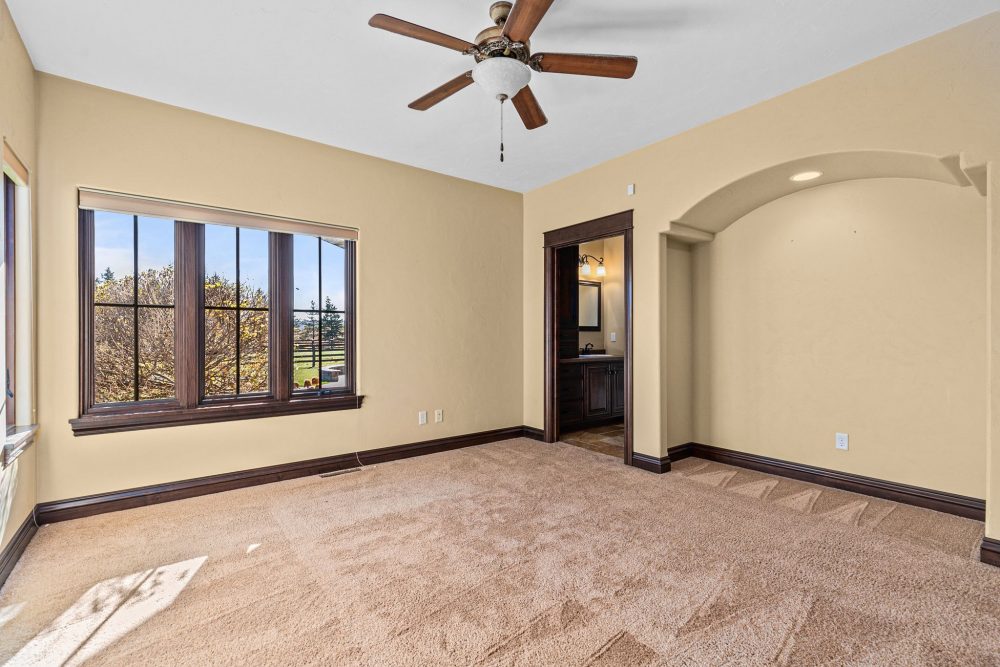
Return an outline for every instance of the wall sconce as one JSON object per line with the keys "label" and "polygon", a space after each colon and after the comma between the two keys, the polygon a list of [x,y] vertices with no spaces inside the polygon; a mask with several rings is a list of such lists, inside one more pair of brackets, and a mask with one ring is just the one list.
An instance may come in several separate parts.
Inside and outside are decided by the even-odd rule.
{"label": "wall sconce", "polygon": [[592,255],[586,254],[580,256],[578,261],[580,269],[580,275],[585,276],[591,276],[591,266],[588,259],[592,259],[599,264],[598,265],[596,271],[596,275],[602,277],[606,275],[606,269],[603,263],[605,258],[598,258]]}

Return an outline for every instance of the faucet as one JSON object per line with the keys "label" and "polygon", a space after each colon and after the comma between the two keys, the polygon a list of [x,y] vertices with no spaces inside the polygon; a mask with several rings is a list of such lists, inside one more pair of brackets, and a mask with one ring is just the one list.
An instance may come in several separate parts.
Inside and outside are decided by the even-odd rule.
{"label": "faucet", "polygon": [[591,343],[587,343],[583,349],[583,354],[588,354],[594,347],[595,346]]}

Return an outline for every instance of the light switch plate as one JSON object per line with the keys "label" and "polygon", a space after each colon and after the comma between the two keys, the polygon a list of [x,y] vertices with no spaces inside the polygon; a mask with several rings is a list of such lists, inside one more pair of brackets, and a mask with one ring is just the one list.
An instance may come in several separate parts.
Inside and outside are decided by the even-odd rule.
{"label": "light switch plate", "polygon": [[615,332],[611,332],[610,335],[610,341],[613,342],[617,342],[617,336]]}
{"label": "light switch plate", "polygon": [[627,192],[628,196],[634,196],[635,192],[635,185],[630,183],[627,187]]}
{"label": "light switch plate", "polygon": [[849,449],[849,435],[845,433],[836,433],[835,444],[836,449],[845,451]]}
{"label": "light switch plate", "polygon": [[434,417],[435,423],[442,423],[444,419],[443,413],[443,409],[437,409],[434,413]]}
{"label": "light switch plate", "polygon": [[427,425],[427,411],[418,411],[418,425]]}

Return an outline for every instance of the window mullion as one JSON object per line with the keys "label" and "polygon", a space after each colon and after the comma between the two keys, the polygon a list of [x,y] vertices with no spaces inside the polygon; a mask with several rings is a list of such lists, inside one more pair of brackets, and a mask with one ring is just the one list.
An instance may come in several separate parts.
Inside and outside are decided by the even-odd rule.
{"label": "window mullion", "polygon": [[94,345],[94,223],[94,211],[81,209],[79,213],[79,281],[80,289],[79,312],[80,372],[79,376],[80,408],[81,416],[94,405],[95,383]]}
{"label": "window mullion", "polygon": [[277,401],[288,401],[291,396],[292,360],[292,309],[294,296],[293,259],[293,235],[283,233],[271,232],[269,236],[270,246],[269,278],[270,300],[271,304],[269,325],[271,377],[272,394]]}
{"label": "window mullion", "polygon": [[203,287],[204,283],[204,225],[177,221],[175,225],[175,376],[177,398],[182,408],[194,408],[199,404],[202,393],[204,357]]}

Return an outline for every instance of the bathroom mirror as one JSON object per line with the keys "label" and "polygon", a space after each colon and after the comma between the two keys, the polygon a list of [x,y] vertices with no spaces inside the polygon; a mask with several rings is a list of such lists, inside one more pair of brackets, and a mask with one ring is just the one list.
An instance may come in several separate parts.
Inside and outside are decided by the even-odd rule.
{"label": "bathroom mirror", "polygon": [[596,332],[601,330],[601,306],[602,302],[601,293],[601,282],[579,281],[579,330]]}

